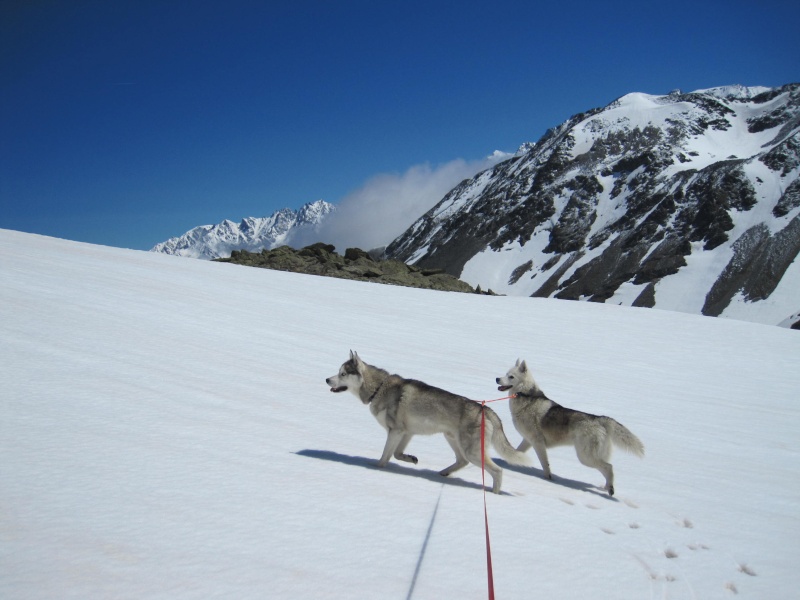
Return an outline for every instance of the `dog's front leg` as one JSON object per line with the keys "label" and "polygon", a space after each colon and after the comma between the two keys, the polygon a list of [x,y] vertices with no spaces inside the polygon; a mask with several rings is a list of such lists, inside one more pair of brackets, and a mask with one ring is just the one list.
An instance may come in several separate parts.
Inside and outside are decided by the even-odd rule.
{"label": "dog's front leg", "polygon": [[397,447],[394,452],[394,456],[396,459],[417,464],[418,460],[416,456],[410,455],[404,453],[407,446],[413,436],[413,434],[406,433],[403,437],[400,443]]}
{"label": "dog's front leg", "polygon": [[383,452],[378,464],[379,467],[384,467],[403,441],[405,434],[402,430],[394,429],[387,429],[387,438]]}
{"label": "dog's front leg", "polygon": [[541,440],[536,440],[532,445],[541,464],[543,471],[544,477],[548,479],[552,479],[552,476],[549,464],[545,443]]}

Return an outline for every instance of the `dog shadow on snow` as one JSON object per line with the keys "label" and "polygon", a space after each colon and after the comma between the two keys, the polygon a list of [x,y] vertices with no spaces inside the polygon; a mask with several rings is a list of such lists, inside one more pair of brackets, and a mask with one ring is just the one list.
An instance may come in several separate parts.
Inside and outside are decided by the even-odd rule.
{"label": "dog shadow on snow", "polygon": [[590,493],[613,502],[620,502],[617,498],[610,496],[604,489],[586,482],[574,480],[554,475],[550,481],[546,479],[541,469],[534,467],[519,466],[511,464],[499,458],[493,458],[494,462],[503,469],[530,476],[550,483],[579,491]]}
{"label": "dog shadow on snow", "polygon": [[[325,460],[353,466],[361,467],[377,471],[382,471],[425,479],[438,483],[479,490],[483,489],[481,484],[465,481],[453,475],[447,477],[440,475],[438,471],[424,468],[407,466],[391,461],[387,466],[382,468],[377,466],[377,459],[346,455],[331,451],[306,449],[295,452],[297,455],[321,460]],[[487,490],[491,490],[491,477],[487,476]],[[501,491],[501,495],[510,495],[505,492]]]}
{"label": "dog shadow on snow", "polygon": [[[395,462],[390,462],[385,468],[377,467],[377,459],[341,454],[333,451],[305,449],[294,453],[300,456],[355,466],[377,471],[386,471],[391,473],[420,478],[439,483],[472,489],[481,490],[483,486],[479,483],[469,482],[452,475],[445,477],[435,470],[405,465]],[[593,494],[610,501],[618,502],[617,498],[611,497],[603,490],[591,484],[554,475],[550,483]],[[503,469],[534,477],[545,481],[542,470],[534,467],[526,467],[513,465],[501,459],[493,457],[494,462]],[[487,478],[487,490],[491,490],[491,477]],[[512,495],[506,492],[501,491],[501,495]]]}

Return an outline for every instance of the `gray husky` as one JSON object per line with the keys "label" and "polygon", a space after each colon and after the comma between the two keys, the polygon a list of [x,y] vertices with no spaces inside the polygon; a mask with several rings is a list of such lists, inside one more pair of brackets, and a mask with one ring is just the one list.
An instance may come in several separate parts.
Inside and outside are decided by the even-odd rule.
{"label": "gray husky", "polygon": [[[485,448],[491,443],[504,459],[514,464],[530,464],[523,452],[516,451],[505,436],[501,421],[495,412],[479,403],[416,380],[404,378],[363,362],[355,352],[351,351],[349,360],[342,364],[337,374],[325,380],[333,392],[350,391],[369,407],[372,414],[387,431],[387,439],[378,466],[384,467],[392,456],[399,460],[417,464],[417,458],[404,452],[413,435],[428,435],[442,433],[455,453],[456,462],[439,473],[445,477],[471,463],[481,467],[481,410],[485,416]],[[493,493],[501,493],[502,469],[486,454],[483,462],[485,469],[493,478]]]}
{"label": "gray husky", "polygon": [[552,479],[546,448],[561,445],[574,445],[581,464],[598,469],[606,479],[605,491],[614,496],[614,481],[613,468],[609,461],[613,444],[640,457],[644,456],[644,445],[631,431],[610,417],[593,415],[564,407],[549,399],[536,384],[525,362],[518,360],[504,377],[495,378],[500,391],[508,391],[513,395],[510,401],[513,424],[524,439],[516,450],[524,452],[533,446],[541,464],[546,478]]}

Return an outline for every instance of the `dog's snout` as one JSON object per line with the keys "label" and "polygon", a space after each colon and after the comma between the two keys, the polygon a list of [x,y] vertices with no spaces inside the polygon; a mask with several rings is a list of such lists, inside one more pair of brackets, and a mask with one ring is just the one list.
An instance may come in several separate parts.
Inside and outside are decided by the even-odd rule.
{"label": "dog's snout", "polygon": [[496,383],[499,384],[500,384],[500,379],[498,376],[496,379]]}

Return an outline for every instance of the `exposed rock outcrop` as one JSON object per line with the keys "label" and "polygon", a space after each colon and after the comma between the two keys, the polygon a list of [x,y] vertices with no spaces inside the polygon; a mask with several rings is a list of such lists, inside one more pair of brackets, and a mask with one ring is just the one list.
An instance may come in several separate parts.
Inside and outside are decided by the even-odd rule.
{"label": "exposed rock outcrop", "polygon": [[[478,285],[477,289],[437,268],[426,269],[406,264],[400,261],[376,259],[367,252],[357,248],[348,248],[343,256],[336,253],[333,244],[317,243],[298,250],[285,246],[256,253],[245,250],[233,251],[229,258],[220,258],[215,261],[300,273],[426,289],[470,293],[482,293]],[[487,294],[492,295],[491,289]]]}

